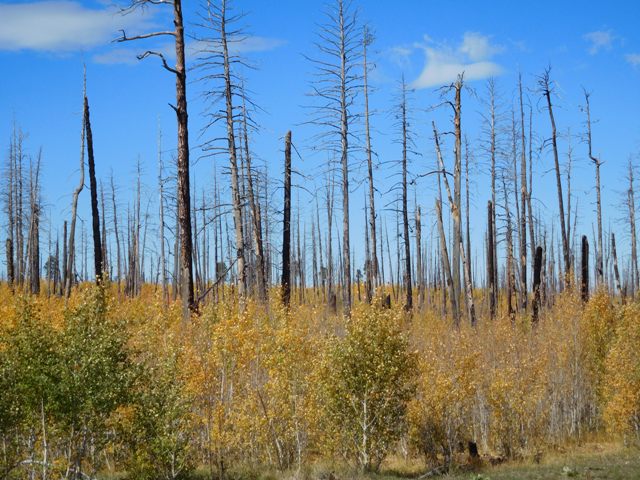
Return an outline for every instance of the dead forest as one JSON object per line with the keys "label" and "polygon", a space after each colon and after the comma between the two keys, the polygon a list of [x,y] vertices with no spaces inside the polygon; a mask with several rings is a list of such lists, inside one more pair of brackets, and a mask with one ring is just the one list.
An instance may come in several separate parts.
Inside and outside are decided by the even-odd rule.
{"label": "dead forest", "polygon": [[[472,457],[498,462],[532,456],[591,434],[637,439],[640,431],[640,386],[636,374],[640,359],[633,346],[640,322],[634,162],[599,157],[598,96],[579,84],[563,87],[582,91],[582,104],[559,109],[553,68],[521,73],[515,86],[495,80],[469,81],[461,71],[454,81],[432,92],[430,105],[419,104],[409,81],[398,79],[392,108],[394,159],[381,158],[370,97],[380,93],[370,83],[374,29],[360,20],[360,4],[333,0],[318,27],[313,56],[305,57],[310,70],[307,124],[317,133],[311,138],[296,138],[297,124],[278,134],[281,147],[267,163],[255,159],[254,138],[265,133],[253,118],[259,104],[242,74],[248,63],[233,45],[242,38],[244,17],[228,0],[203,1],[196,34],[183,19],[182,1],[133,0],[125,9],[171,9],[172,21],[158,30],[136,35],[121,30],[116,40],[140,47],[139,61],[157,62],[158,74],[175,78],[175,131],[158,132],[154,185],[143,185],[140,162],[135,187],[123,201],[116,176],[97,177],[96,165],[109,163],[93,140],[90,79],[79,97],[79,159],[60,168],[77,171],[77,184],[63,219],[45,218],[41,167],[46,160],[18,125],[9,133],[2,177],[5,253],[1,301],[0,356],[10,367],[0,368],[0,387],[11,384],[40,359],[48,367],[16,390],[7,386],[0,400],[2,448],[0,478],[100,478],[100,473],[126,471],[134,478],[189,478],[200,467],[208,478],[238,478],[239,465],[313,476],[320,459],[345,462],[366,471],[379,471],[391,459],[423,458],[426,471],[437,475]],[[588,199],[572,191],[572,160],[586,158],[594,181]],[[223,163],[224,174],[204,180],[191,175],[194,156]],[[192,111],[187,100],[192,78],[206,87],[206,112]],[[320,151],[327,160],[314,180],[304,175],[303,156]],[[78,346],[81,379],[64,377],[68,344]],[[149,37],[170,39],[176,61],[144,46]],[[83,323],[106,370],[90,370],[92,354],[83,351]],[[623,194],[601,188],[602,169],[616,170]],[[195,35],[201,48],[192,69],[187,67],[186,42]],[[464,125],[471,116],[483,124],[480,137],[468,136]],[[571,107],[581,113],[580,125],[565,125],[562,112]],[[203,135],[195,135],[189,121],[199,115],[207,125]],[[615,219],[603,205],[622,197]],[[175,153],[166,155],[162,142],[177,137]],[[470,97],[482,105],[482,111],[466,108]],[[487,179],[488,189],[475,187],[478,175]],[[37,338],[52,337],[45,353]],[[309,201],[299,201],[301,191],[310,192]],[[555,201],[543,206],[538,193]],[[593,218],[587,229],[577,218]],[[92,218],[79,218],[82,205]],[[473,216],[473,202],[485,213]]]}

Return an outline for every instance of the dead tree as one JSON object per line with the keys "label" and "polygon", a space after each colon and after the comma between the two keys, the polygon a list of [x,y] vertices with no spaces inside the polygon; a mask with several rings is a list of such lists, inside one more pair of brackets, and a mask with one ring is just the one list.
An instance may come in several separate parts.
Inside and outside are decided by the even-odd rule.
{"label": "dead tree", "polygon": [[[527,213],[526,215],[528,198],[527,187],[527,160],[526,155],[525,122],[522,85],[522,77],[519,73],[519,90],[521,130],[521,146],[520,183],[521,204],[520,211],[520,253],[520,268],[521,308],[526,311],[527,307]],[[533,242],[533,238],[530,238],[531,242]]]}
{"label": "dead tree", "polygon": [[122,275],[122,264],[121,253],[120,238],[118,226],[117,204],[115,198],[115,188],[113,176],[111,174],[110,181],[112,197],[112,203],[114,228],[114,232],[116,247],[116,266],[117,282],[118,290],[120,293],[120,286]]}
{"label": "dead tree", "polygon": [[604,285],[603,249],[604,244],[603,239],[601,200],[600,169],[602,162],[593,154],[592,143],[592,133],[590,111],[590,93],[583,89],[585,100],[585,108],[587,119],[587,136],[588,154],[595,167],[596,195],[597,229],[596,260],[596,285]]}
{"label": "dead tree", "polygon": [[265,268],[265,261],[262,230],[262,221],[259,201],[257,198],[257,190],[254,186],[254,174],[252,166],[252,157],[249,145],[248,126],[248,115],[246,105],[246,101],[243,94],[242,106],[243,144],[244,142],[247,188],[252,224],[252,233],[255,250],[256,260],[256,275],[258,296],[261,301],[267,301],[267,288]]}
{"label": "dead tree", "polygon": [[164,231],[165,227],[164,202],[164,187],[163,172],[162,147],[162,135],[160,131],[158,133],[158,178],[159,200],[159,244],[160,250],[159,269],[162,292],[163,303],[166,305],[168,301],[168,290],[166,270],[165,243],[165,235]]}
{"label": "dead tree", "polygon": [[416,269],[417,273],[416,278],[416,284],[418,292],[418,304],[419,308],[422,307],[424,300],[424,272],[422,250],[422,239],[421,232],[422,228],[421,221],[421,211],[420,206],[416,205],[415,208],[415,218],[416,240]]}
{"label": "dead tree", "polygon": [[557,141],[557,133],[551,97],[553,90],[553,86],[550,77],[550,67],[538,78],[538,83],[541,93],[545,97],[551,126],[551,143],[553,152],[557,191],[559,213],[564,266],[564,284],[570,283],[571,271],[571,264],[568,231],[565,221],[564,203],[562,189],[562,184]]}
{"label": "dead tree", "polygon": [[508,314],[512,321],[515,322],[515,310],[513,304],[513,299],[515,287],[514,269],[513,240],[513,231],[506,184],[505,179],[503,175],[502,182],[503,189],[506,229],[505,237],[506,245],[506,271],[505,275],[506,283],[507,309]]}
{"label": "dead tree", "polygon": [[634,174],[631,161],[628,162],[628,181],[627,200],[629,220],[631,260],[631,297],[635,296],[635,292],[639,282],[637,252],[637,248],[635,216]]}
{"label": "dead tree", "polygon": [[353,119],[351,111],[355,99],[361,88],[361,76],[359,72],[360,38],[356,13],[350,9],[350,4],[344,0],[337,0],[328,8],[326,24],[320,25],[319,39],[315,44],[319,57],[310,60],[317,68],[316,78],[312,85],[312,96],[318,98],[320,102],[309,122],[322,128],[320,135],[330,151],[335,152],[339,160],[341,175],[342,205],[342,287],[344,313],[349,316],[351,308],[351,260],[349,208],[349,182],[350,130]]}
{"label": "dead tree", "polygon": [[41,208],[40,195],[39,177],[41,161],[41,150],[38,154],[35,169],[32,164],[30,167],[30,218],[29,225],[28,246],[27,250],[28,254],[29,270],[29,290],[31,294],[36,295],[40,293],[40,245],[39,241],[40,231],[40,212]]}
{"label": "dead tree", "polygon": [[159,4],[172,6],[174,30],[159,31],[128,37],[122,30],[122,36],[116,40],[121,42],[144,39],[161,36],[169,36],[174,38],[176,61],[175,66],[170,66],[161,52],[153,51],[147,51],[137,57],[141,59],[151,56],[159,57],[165,70],[175,75],[176,83],[176,105],[171,105],[176,114],[178,127],[177,190],[177,203],[180,245],[181,293],[183,305],[183,319],[188,320],[191,312],[197,308],[194,299],[192,253],[191,211],[190,204],[190,189],[188,127],[188,116],[186,90],[187,78],[185,60],[185,48],[182,0],[173,0],[169,2],[159,2],[155,0],[133,0],[127,11]]}
{"label": "dead tree", "polygon": [[370,131],[370,123],[368,80],[367,47],[372,43],[373,39],[366,25],[363,30],[363,81],[365,133],[368,175],[369,227],[369,231],[371,236],[370,265],[367,273],[371,278],[370,282],[374,290],[379,285],[378,276],[379,271],[377,249],[376,222],[376,214],[375,203],[372,154]]}
{"label": "dead tree", "polygon": [[[468,274],[467,264],[468,260],[465,253],[461,233],[460,231],[459,234],[454,240],[454,245],[457,244],[462,263],[464,274],[465,291],[469,321],[473,327],[476,323],[475,306],[472,289],[471,280]],[[442,179],[446,190],[450,207],[451,216],[460,218],[459,204],[457,204],[451,191],[440,149],[437,130],[434,122],[432,122],[434,137],[436,140],[436,150],[440,173]],[[455,180],[455,172],[454,174],[454,182]],[[455,236],[455,227],[454,234]]]}
{"label": "dead tree", "polygon": [[585,235],[583,235],[581,245],[581,297],[582,301],[586,303],[589,298],[589,246],[587,238]]}
{"label": "dead tree", "polygon": [[619,271],[617,253],[615,235],[612,231],[611,233],[611,248],[614,270],[614,277],[615,281],[616,289],[621,296],[623,303],[624,303],[626,295],[626,289],[623,290],[620,279],[620,275]]}
{"label": "dead tree", "polygon": [[541,246],[536,247],[536,253],[534,257],[533,288],[533,293],[534,295],[532,309],[532,324],[536,324],[538,322],[540,305],[541,305],[541,273],[543,261],[543,250]]}
{"label": "dead tree", "polygon": [[100,231],[100,217],[98,205],[98,198],[97,185],[95,171],[95,164],[92,133],[90,121],[90,115],[88,99],[85,94],[84,101],[84,119],[88,161],[88,165],[90,184],[91,207],[92,215],[92,226],[94,253],[94,269],[96,281],[99,285],[103,279],[103,260],[102,245]]}
{"label": "dead tree", "polygon": [[407,113],[407,89],[403,76],[401,86],[400,121],[402,140],[402,158],[401,162],[402,166],[402,215],[404,244],[405,264],[404,280],[406,297],[404,306],[405,310],[410,311],[413,306],[411,263],[411,252],[409,232],[408,200],[407,185],[407,166],[410,138],[409,140]]}
{"label": "dead tree", "polygon": [[[83,114],[81,136],[80,167],[80,177],[78,185],[73,194],[71,222],[70,227],[68,245],[68,257],[66,263],[65,297],[68,298],[70,295],[72,285],[75,279],[75,236],[78,198],[84,186],[84,160],[85,138],[85,119]],[[86,95],[86,72],[83,90],[83,106]]]}
{"label": "dead tree", "polygon": [[489,294],[490,317],[495,319],[497,302],[497,285],[495,281],[496,275],[494,271],[496,263],[494,256],[495,252],[495,241],[494,234],[495,228],[493,223],[495,218],[493,205],[491,201],[488,201],[487,212],[487,278]]}
{"label": "dead tree", "polygon": [[285,138],[285,158],[284,181],[284,196],[283,219],[282,265],[282,300],[284,305],[288,307],[290,302],[291,288],[291,263],[290,259],[291,251],[291,131],[288,131]]}

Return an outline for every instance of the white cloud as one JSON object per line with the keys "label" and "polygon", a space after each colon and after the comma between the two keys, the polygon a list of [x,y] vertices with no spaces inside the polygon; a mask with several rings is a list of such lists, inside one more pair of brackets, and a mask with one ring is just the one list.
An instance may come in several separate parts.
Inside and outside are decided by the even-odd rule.
{"label": "white cloud", "polygon": [[611,30],[598,30],[583,35],[584,40],[586,40],[590,45],[587,52],[591,55],[594,55],[598,53],[603,50],[611,50],[613,46],[614,41],[616,38]]}
{"label": "white cloud", "polygon": [[0,50],[8,50],[12,51],[27,50],[54,52],[65,52],[90,49],[107,43],[117,35],[119,29],[137,29],[149,26],[149,18],[142,10],[123,15],[115,8],[90,9],[78,2],[67,0],[52,0],[50,1],[0,4]]}
{"label": "white cloud", "polygon": [[478,80],[501,74],[503,70],[502,66],[490,60],[496,55],[504,51],[504,47],[492,43],[490,37],[473,32],[466,32],[463,37],[462,42],[455,48],[445,45],[435,45],[426,37],[427,44],[417,44],[416,46],[424,50],[426,58],[426,64],[417,79],[412,83],[412,87],[418,89],[444,85],[453,82],[459,74],[464,73],[466,79],[471,81]]}
{"label": "white cloud", "polygon": [[625,59],[628,63],[634,67],[640,67],[640,54],[638,53],[632,53],[634,54],[629,54],[625,55]]}
{"label": "white cloud", "polygon": [[476,62],[486,60],[503,51],[504,47],[497,45],[491,44],[489,37],[475,32],[466,32],[463,37],[463,41],[459,48],[460,53],[465,54],[471,61]]}

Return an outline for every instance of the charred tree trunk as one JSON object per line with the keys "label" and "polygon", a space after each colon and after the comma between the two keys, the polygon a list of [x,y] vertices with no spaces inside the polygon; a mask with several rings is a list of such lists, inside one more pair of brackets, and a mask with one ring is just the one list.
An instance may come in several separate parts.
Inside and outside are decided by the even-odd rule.
{"label": "charred tree trunk", "polygon": [[536,249],[536,253],[534,259],[533,286],[533,291],[534,295],[532,309],[532,324],[537,324],[539,317],[539,310],[541,303],[541,273],[543,261],[543,249],[539,245]]}
{"label": "charred tree trunk", "polygon": [[581,297],[582,301],[586,303],[589,298],[589,246],[587,238],[584,234],[582,237],[581,250]]}
{"label": "charred tree trunk", "polygon": [[291,264],[290,260],[291,250],[291,161],[291,131],[286,133],[285,142],[285,158],[284,181],[284,206],[283,221],[282,264],[282,300],[284,305],[288,307],[290,302],[291,288]]}
{"label": "charred tree trunk", "polygon": [[495,247],[495,242],[494,233],[495,229],[493,224],[494,218],[494,211],[492,202],[488,200],[487,213],[487,276],[489,295],[490,316],[492,319],[496,317],[497,295],[497,287],[495,280],[496,275],[494,270],[496,262],[494,257]]}
{"label": "charred tree trunk", "polygon": [[98,198],[97,185],[95,171],[95,163],[94,154],[92,133],[90,121],[90,115],[88,99],[85,94],[84,101],[84,119],[88,161],[88,165],[90,184],[91,207],[92,215],[92,226],[94,253],[94,270],[97,284],[100,284],[103,279],[103,258],[102,245],[100,231],[100,217],[98,203]]}

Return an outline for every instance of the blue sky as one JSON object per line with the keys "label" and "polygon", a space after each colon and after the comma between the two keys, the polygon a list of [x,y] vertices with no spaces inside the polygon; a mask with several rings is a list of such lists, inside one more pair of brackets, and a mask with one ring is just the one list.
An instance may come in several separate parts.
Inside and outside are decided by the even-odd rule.
{"label": "blue sky", "polygon": [[[417,154],[410,160],[413,175],[430,170],[435,162],[429,124],[433,118],[441,130],[450,130],[450,115],[447,109],[429,110],[440,101],[435,88],[451,82],[462,69],[473,92],[464,93],[463,128],[470,142],[474,160],[472,202],[474,250],[482,251],[484,209],[489,196],[487,159],[480,149],[483,105],[487,77],[495,77],[506,112],[515,100],[518,71],[522,75],[533,110],[537,144],[549,134],[548,119],[535,89],[536,78],[549,64],[558,90],[555,100],[562,161],[566,159],[568,127],[574,137],[573,192],[581,207],[578,231],[590,235],[594,201],[593,170],[581,139],[584,129],[582,86],[592,92],[591,103],[595,153],[605,161],[602,174],[606,222],[623,233],[621,198],[626,161],[640,151],[640,132],[637,113],[640,109],[640,37],[637,31],[640,1],[553,1],[525,2],[503,1],[388,1],[355,1],[360,20],[369,24],[377,39],[369,52],[376,69],[371,73],[374,144],[381,166],[375,171],[382,196],[378,205],[391,203],[395,195],[387,193],[396,179],[397,167],[391,162],[400,156],[394,125],[393,108],[402,74],[416,91],[410,96]],[[0,62],[3,66],[0,94],[0,150],[5,158],[14,121],[28,134],[26,150],[32,154],[43,148],[43,197],[56,226],[69,215],[72,191],[76,183],[79,155],[82,70],[86,63],[98,176],[106,180],[113,171],[123,209],[130,200],[138,157],[145,171],[146,195],[155,198],[157,128],[163,130],[163,149],[167,158],[175,146],[175,118],[167,104],[174,99],[174,81],[153,57],[140,62],[134,56],[149,48],[170,51],[166,42],[153,40],[124,44],[111,43],[122,27],[130,34],[171,27],[169,11],[157,6],[122,17],[110,1],[0,2]],[[314,128],[305,124],[314,67],[304,56],[313,56],[318,23],[324,22],[324,1],[282,1],[235,0],[235,10],[248,13],[241,23],[250,35],[240,50],[256,68],[244,73],[254,101],[264,110],[255,115],[260,128],[253,140],[254,152],[273,177],[280,178],[283,134],[290,128],[301,158],[293,159],[306,178],[297,177],[307,190],[298,189],[303,220],[312,214],[310,192],[321,186],[327,153],[313,151]],[[211,159],[202,159],[198,143],[221,132],[210,131],[200,137],[204,107],[201,94],[205,85],[197,80],[198,72],[190,72],[189,105],[193,168],[197,190],[211,188],[214,168]],[[556,215],[551,151],[543,150],[534,166],[534,194],[538,208],[548,223]],[[419,179],[415,196],[427,215],[433,207],[433,179]],[[354,238],[362,238],[362,186],[353,192]],[[197,1],[185,2],[187,33],[197,35]],[[353,155],[353,187],[363,178],[362,154]],[[423,236],[429,240],[433,219],[428,216]],[[88,219],[88,196],[82,200],[81,215]],[[451,161],[452,142],[445,143],[447,159]],[[218,158],[218,173],[225,159]]]}

